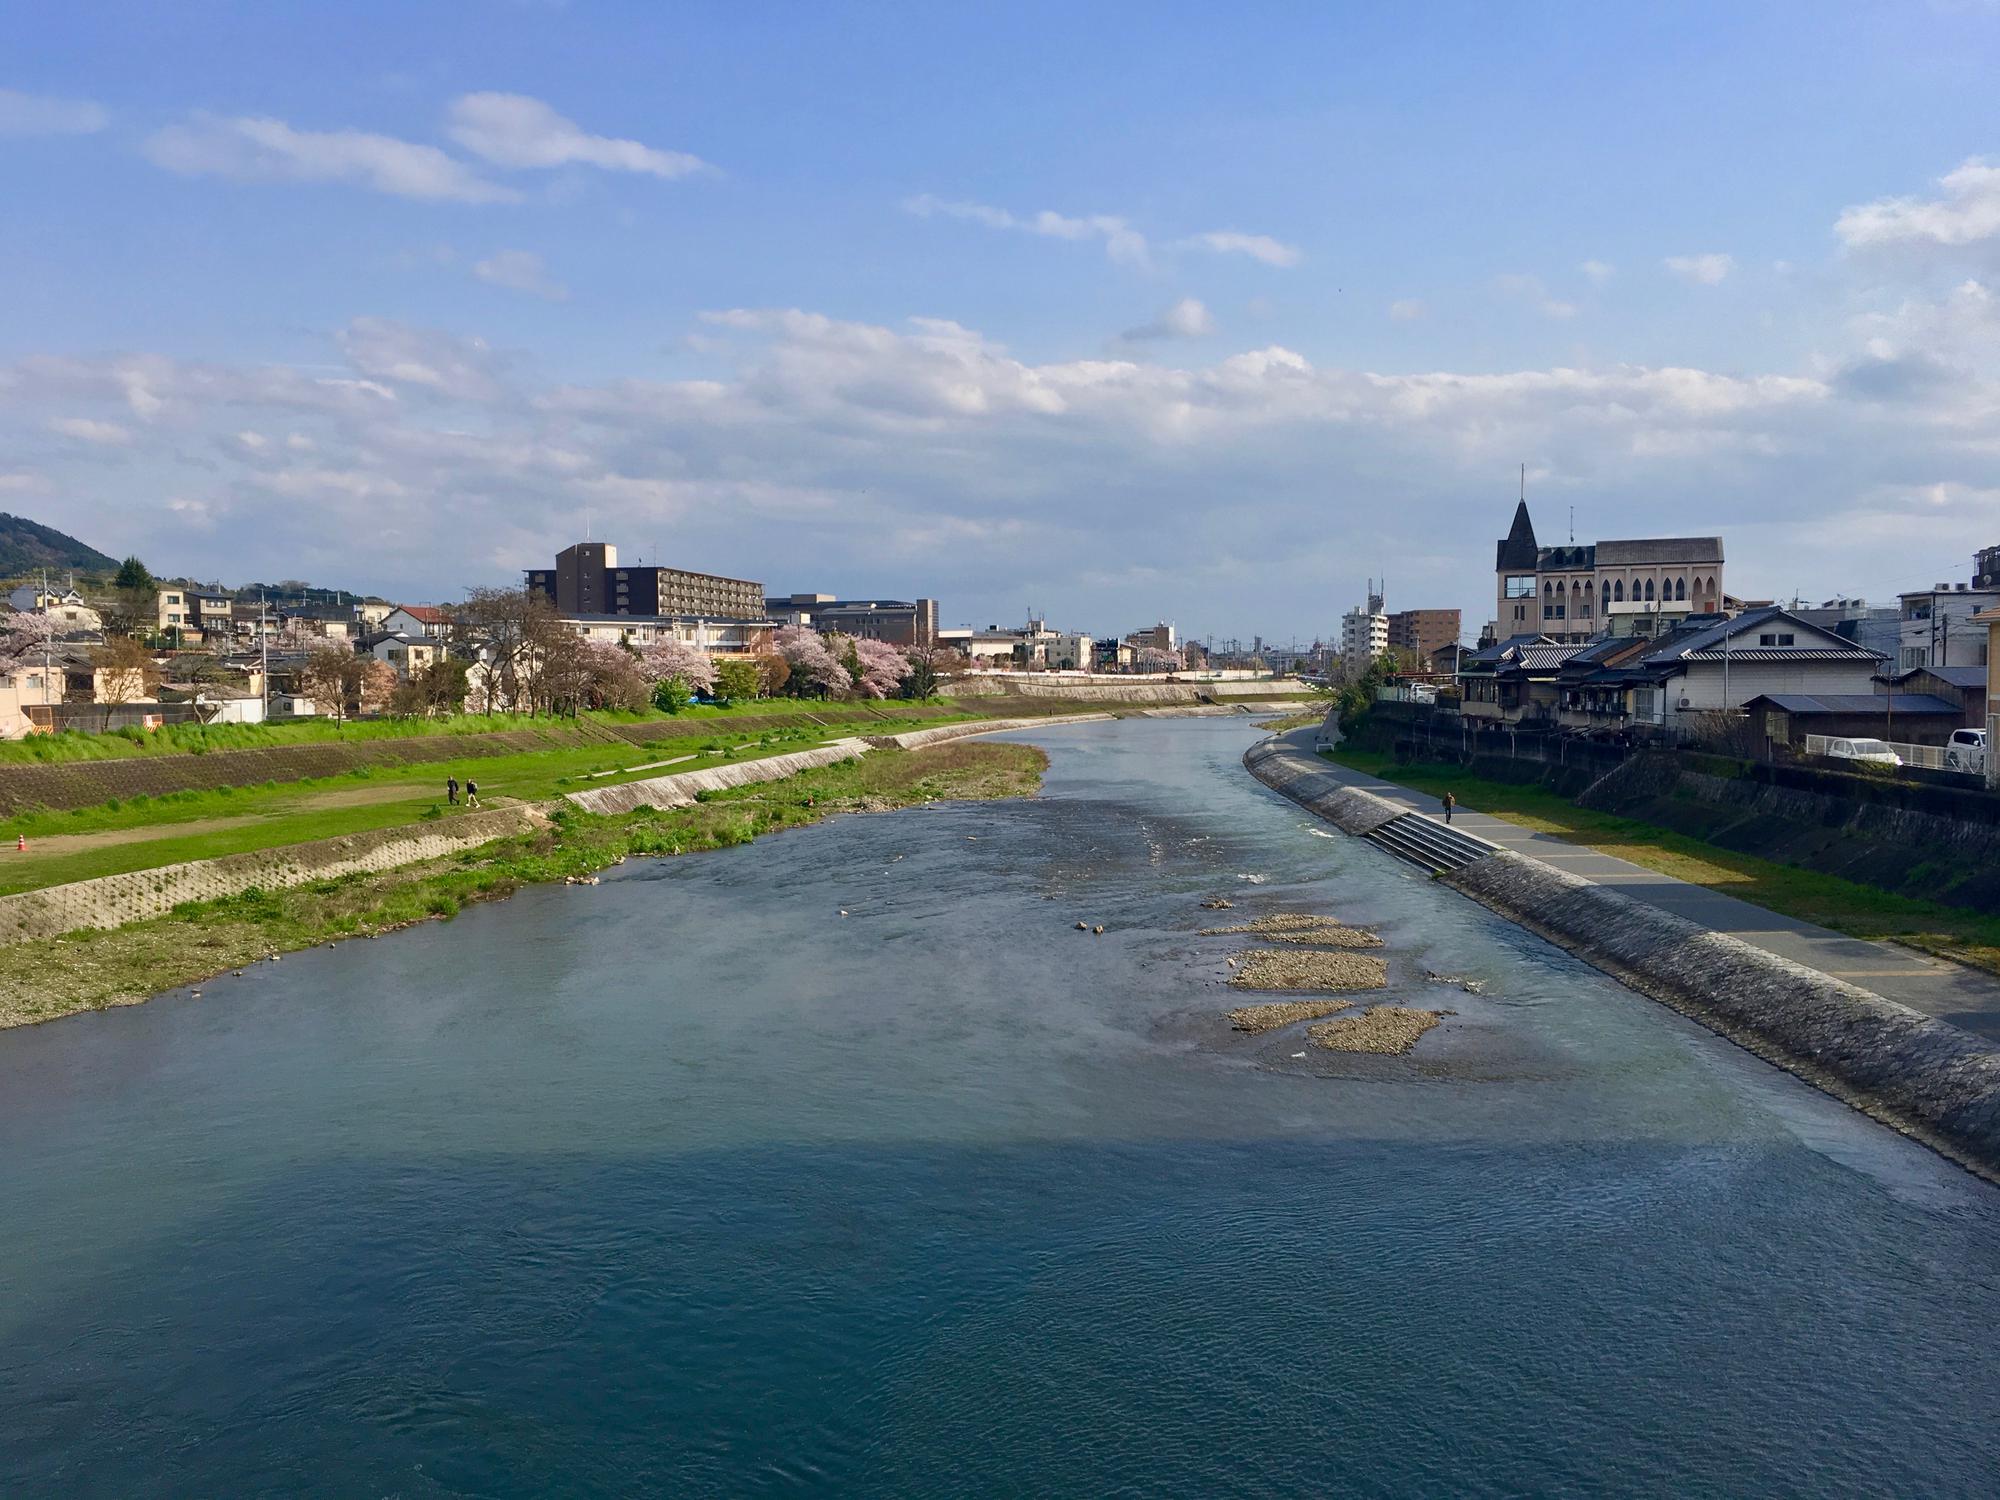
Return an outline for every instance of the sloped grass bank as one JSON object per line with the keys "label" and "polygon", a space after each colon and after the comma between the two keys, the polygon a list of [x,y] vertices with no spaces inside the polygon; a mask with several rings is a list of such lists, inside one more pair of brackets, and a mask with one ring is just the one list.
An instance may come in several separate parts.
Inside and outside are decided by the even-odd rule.
{"label": "sloped grass bank", "polygon": [[1031,745],[965,742],[912,752],[889,750],[785,779],[713,793],[691,807],[602,818],[561,803],[547,832],[496,841],[452,858],[375,875],[354,876],[286,890],[252,890],[228,899],[179,907],[168,916],[116,929],[0,949],[0,1027],[32,1023],[127,1003],[323,942],[386,933],[415,922],[450,917],[471,902],[503,898],[525,885],[586,877],[629,856],[668,857],[746,843],[763,834],[803,826],[841,813],[883,811],[938,800],[975,800],[1033,795],[1047,758]]}
{"label": "sloped grass bank", "polygon": [[1713,888],[1750,903],[1860,938],[1894,941],[2000,974],[2000,918],[1893,894],[1857,882],[1718,847],[1688,835],[1629,818],[1585,808],[1541,787],[1488,780],[1453,765],[1398,761],[1390,755],[1344,747],[1322,754],[1342,765],[1439,797],[1451,790],[1461,806],[1602,851],[1693,884]]}

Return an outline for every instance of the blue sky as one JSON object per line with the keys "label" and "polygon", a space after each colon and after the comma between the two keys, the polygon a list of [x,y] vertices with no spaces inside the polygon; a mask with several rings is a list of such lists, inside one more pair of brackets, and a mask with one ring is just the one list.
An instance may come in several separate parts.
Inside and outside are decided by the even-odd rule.
{"label": "blue sky", "polygon": [[295,576],[430,600],[539,562],[583,525],[648,557],[761,578],[774,589],[940,596],[948,621],[1017,619],[1030,604],[1062,624],[1110,633],[1166,616],[1197,634],[1312,637],[1385,571],[1393,606],[1460,605],[1476,630],[1521,462],[1546,540],[1577,510],[1579,536],[1722,530],[1739,594],[1886,594],[1965,573],[1972,546],[2000,541],[2000,202],[1997,7],[1968,4],[1248,6],[781,7],[548,4],[82,6],[24,14],[0,76],[0,441],[0,503],[171,571],[233,580]]}

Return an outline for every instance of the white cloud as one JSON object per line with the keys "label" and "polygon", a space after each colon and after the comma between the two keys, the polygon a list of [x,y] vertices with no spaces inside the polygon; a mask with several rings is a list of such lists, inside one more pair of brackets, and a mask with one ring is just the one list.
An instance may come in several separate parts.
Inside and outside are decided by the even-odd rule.
{"label": "white cloud", "polygon": [[0,87],[0,137],[87,134],[103,131],[109,123],[109,116],[102,106],[90,101],[43,96]]}
{"label": "white cloud", "polygon": [[1268,265],[1283,268],[1293,267],[1303,259],[1302,253],[1298,248],[1265,235],[1229,230],[1207,232],[1195,235],[1181,242],[1185,247],[1225,254],[1242,254]]}
{"label": "white cloud", "polygon": [[1734,266],[1733,256],[1720,253],[1706,253],[1695,255],[1667,257],[1663,262],[1664,267],[1672,274],[1691,284],[1700,285],[1717,285],[1731,273]]}
{"label": "white cloud", "polygon": [[413,386],[450,399],[491,402],[502,395],[501,362],[483,339],[462,337],[437,330],[416,328],[381,317],[356,318],[336,337],[340,349],[367,380],[359,383],[394,401],[397,386]]}
{"label": "white cloud", "polygon": [[549,278],[541,255],[521,250],[504,250],[474,264],[472,270],[475,277],[490,284],[553,301],[568,300],[569,288]]}
{"label": "white cloud", "polygon": [[1214,321],[1207,307],[1195,298],[1183,298],[1171,305],[1151,322],[1126,331],[1121,337],[1130,342],[1205,336],[1215,331]]}
{"label": "white cloud", "polygon": [[707,164],[691,154],[649,147],[637,141],[589,134],[543,101],[519,94],[481,92],[464,95],[453,102],[448,113],[447,134],[463,148],[493,164],[511,168],[552,168],[574,163],[671,179],[706,170]]}
{"label": "white cloud", "polygon": [[904,210],[920,217],[942,216],[980,224],[990,228],[1016,231],[1069,241],[1101,240],[1110,260],[1142,266],[1150,261],[1147,239],[1120,217],[1103,214],[1073,217],[1046,210],[1022,218],[1003,209],[975,202],[949,201],[927,194],[905,200]]}
{"label": "white cloud", "polygon": [[2000,167],[1975,156],[1939,179],[1943,197],[1927,199],[1912,196],[1884,198],[1845,209],[1835,222],[1835,234],[1851,249],[1905,244],[1956,247],[2000,236]]}
{"label": "white cloud", "polygon": [[27,494],[38,493],[47,488],[46,481],[39,475],[24,471],[20,472],[0,473],[0,494]]}
{"label": "white cloud", "polygon": [[[1106,630],[1165,611],[1224,630],[1312,628],[1324,615],[1327,582],[1360,555],[1399,558],[1405,604],[1480,607],[1490,588],[1490,540],[1504,530],[1518,455],[1537,454],[1548,506],[1574,501],[1591,529],[1725,530],[1742,592],[1877,590],[1934,568],[1935,538],[1914,524],[1841,554],[1821,520],[1864,513],[1879,493],[1960,495],[1965,530],[2000,483],[1996,385],[1971,370],[1997,356],[1969,327],[1992,297],[1971,282],[1944,305],[1897,308],[1827,333],[1825,366],[1750,375],[1640,365],[1385,373],[1318,361],[1274,343],[1202,361],[1106,357],[1036,360],[948,319],[855,323],[800,309],[734,308],[708,314],[686,378],[550,381],[474,337],[364,318],[337,334],[342,368],[192,364],[153,354],[26,358],[0,369],[0,444],[49,473],[70,531],[109,535],[169,566],[228,577],[293,576],[435,597],[467,582],[502,581],[566,544],[585,505],[602,534],[645,549],[672,534],[672,560],[791,588],[838,586],[943,597],[952,620],[1011,616],[1025,593],[1075,628]],[[56,423],[95,422],[134,434],[127,447],[51,440]],[[1952,321],[1968,325],[1952,364],[1931,340]],[[140,444],[135,394],[152,404]],[[187,547],[196,513],[215,530]],[[161,494],[204,509],[164,511]]]}
{"label": "white cloud", "polygon": [[236,181],[344,182],[411,199],[483,203],[519,201],[520,193],[485,179],[437,147],[354,130],[306,131],[269,117],[221,117],[198,113],[188,123],[165,127],[145,140],[142,150],[156,165],[186,176],[213,175]]}
{"label": "white cloud", "polygon": [[1615,267],[1608,263],[1595,259],[1587,259],[1579,265],[1578,269],[1595,285],[1604,285],[1615,273]]}
{"label": "white cloud", "polygon": [[100,446],[120,446],[130,443],[132,435],[128,429],[116,423],[83,417],[52,418],[47,424],[48,430],[57,435]]}
{"label": "white cloud", "polygon": [[1510,273],[1495,277],[1495,286],[1504,294],[1532,304],[1542,314],[1553,319],[1564,320],[1574,317],[1577,311],[1576,305],[1550,295],[1540,278],[1530,275]]}
{"label": "white cloud", "polygon": [[1425,303],[1419,299],[1399,299],[1388,305],[1388,316],[1395,321],[1412,321],[1419,320],[1426,316],[1427,310]]}

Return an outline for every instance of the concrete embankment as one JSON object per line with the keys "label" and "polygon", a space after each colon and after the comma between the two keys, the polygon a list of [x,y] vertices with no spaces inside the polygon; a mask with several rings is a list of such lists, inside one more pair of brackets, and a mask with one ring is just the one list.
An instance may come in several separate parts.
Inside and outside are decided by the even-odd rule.
{"label": "concrete embankment", "polygon": [[[1500,850],[1438,877],[1451,887],[1764,1058],[1991,1179],[2000,1181],[2000,1056],[1981,1038],[1853,985],[1519,854]],[[1279,740],[1266,740],[1245,753],[1244,764],[1259,780],[1353,835],[1365,835],[1408,810],[1333,779],[1316,756]]]}
{"label": "concrete embankment", "polygon": [[165,914],[181,903],[222,899],[255,888],[291,887],[356,873],[382,871],[447,855],[529,830],[542,820],[540,813],[528,807],[510,807],[404,826],[108,876],[0,897],[0,945],[49,938],[84,929],[106,930]]}
{"label": "concrete embankment", "polygon": [[593,813],[625,813],[642,806],[666,809],[694,803],[697,793],[781,779],[799,772],[854,759],[876,748],[909,750],[964,737],[1022,729],[1042,729],[1054,725],[1108,720],[1115,715],[1101,713],[1066,715],[1055,718],[981,720],[889,735],[846,738],[815,749],[740,763],[732,763],[568,794],[567,800]]}
{"label": "concrete embankment", "polygon": [[627,813],[642,807],[666,809],[689,805],[697,800],[698,793],[775,780],[801,772],[851,760],[869,752],[871,745],[859,738],[845,738],[814,749],[738,763],[727,763],[707,768],[566,794],[567,800],[588,811],[603,814]]}
{"label": "concrete embankment", "polygon": [[991,719],[881,736],[865,736],[867,743],[877,748],[914,749],[955,739],[1021,729],[1039,729],[1055,725],[1108,721],[1118,716],[1108,713],[1078,713],[1057,718],[1043,717],[1031,719]]}

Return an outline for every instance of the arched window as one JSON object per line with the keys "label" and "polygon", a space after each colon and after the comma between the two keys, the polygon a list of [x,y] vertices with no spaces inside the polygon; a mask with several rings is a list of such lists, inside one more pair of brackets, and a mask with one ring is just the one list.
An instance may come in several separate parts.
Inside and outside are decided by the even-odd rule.
{"label": "arched window", "polygon": [[1544,581],[1542,593],[1546,604],[1551,599],[1552,593],[1552,586],[1548,581]]}
{"label": "arched window", "polygon": [[1655,598],[1655,589],[1653,580],[1649,579],[1645,582],[1645,598],[1646,602],[1654,602]]}
{"label": "arched window", "polygon": [[1621,579],[1616,581],[1614,588],[1614,599],[1618,602],[1624,602],[1624,587],[1623,580]]}
{"label": "arched window", "polygon": [[1675,601],[1684,601],[1687,596],[1685,578],[1677,578],[1675,584]]}

